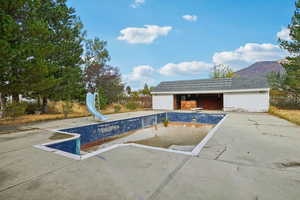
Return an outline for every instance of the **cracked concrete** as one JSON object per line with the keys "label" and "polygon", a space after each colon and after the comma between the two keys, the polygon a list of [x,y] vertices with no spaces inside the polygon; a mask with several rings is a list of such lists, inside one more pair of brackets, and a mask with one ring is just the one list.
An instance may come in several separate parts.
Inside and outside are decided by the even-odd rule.
{"label": "cracked concrete", "polygon": [[216,156],[214,160],[217,160],[222,156],[223,152],[224,154],[227,149],[227,146],[225,146],[223,150]]}
{"label": "cracked concrete", "polygon": [[[209,200],[222,199],[271,200],[282,199],[297,200],[300,195],[300,127],[286,121],[267,114],[243,113],[231,113],[200,153],[198,157],[194,157],[134,147],[122,147],[82,161],[77,161],[48,152],[33,148],[32,145],[48,142],[52,132],[40,130],[35,130],[5,135],[0,135],[0,199],[10,200],[21,199],[39,200],[62,199],[78,200],[85,199],[103,199],[107,200],[116,199],[156,200],[181,199]],[[47,129],[62,128],[90,123],[90,119],[84,118],[83,119],[61,120],[36,124],[34,128]],[[112,115],[113,119],[128,117],[127,114]],[[146,114],[146,112],[130,113],[130,116]]]}

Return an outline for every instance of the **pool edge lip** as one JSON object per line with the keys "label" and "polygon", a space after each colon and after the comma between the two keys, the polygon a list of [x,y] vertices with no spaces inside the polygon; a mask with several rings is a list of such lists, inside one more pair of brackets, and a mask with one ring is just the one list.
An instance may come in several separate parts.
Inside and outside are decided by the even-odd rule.
{"label": "pool edge lip", "polygon": [[[33,145],[33,147],[46,151],[61,155],[70,158],[77,160],[83,160],[94,156],[111,150],[119,147],[132,146],[140,148],[163,151],[167,152],[180,154],[192,156],[198,156],[201,151],[203,148],[215,133],[228,116],[230,114],[223,111],[222,115],[224,115],[223,119],[219,121],[213,129],[209,131],[209,132],[196,146],[191,152],[176,150],[164,148],[138,144],[134,143],[129,143],[123,144],[125,143],[111,145],[111,146],[89,153],[82,155],[78,155],[70,153],[60,150],[49,147],[46,146],[48,145],[78,139],[80,136],[80,134],[61,131],[65,129],[55,130],[48,130],[48,131],[57,133],[61,133],[70,135],[75,136],[70,138],[59,140],[53,141],[46,143],[35,145]],[[219,115],[221,114],[213,113],[205,113],[208,114]],[[143,115],[146,116],[152,116],[150,115]],[[144,116],[140,116],[138,117],[142,117]],[[131,118],[135,118],[137,117],[133,117]],[[167,111],[166,114],[168,113]]]}
{"label": "pool edge lip", "polygon": [[41,144],[33,145],[33,147],[46,151],[51,152],[67,157],[72,158],[77,160],[81,160],[81,155],[78,155],[74,154],[59,150],[54,148],[48,147],[48,145],[64,142],[78,139],[79,137],[80,139],[80,134],[75,133],[71,133],[58,130],[47,130],[47,131],[56,133],[60,133],[73,136],[73,137],[68,138],[64,139],[56,140],[49,142]]}
{"label": "pool edge lip", "polygon": [[59,150],[42,145],[44,144],[40,144],[38,145],[34,145],[33,147],[49,152],[55,153],[56,154],[61,155],[65,157],[71,158],[77,160],[82,160],[81,157],[81,155],[78,155],[74,154]]}
{"label": "pool edge lip", "polygon": [[219,121],[217,125],[211,130],[209,132],[198,144],[192,151],[193,152],[191,152],[193,156],[198,156],[201,151],[203,148],[207,143],[213,136],[218,129],[228,116],[228,114],[225,114],[225,115],[221,121]]}

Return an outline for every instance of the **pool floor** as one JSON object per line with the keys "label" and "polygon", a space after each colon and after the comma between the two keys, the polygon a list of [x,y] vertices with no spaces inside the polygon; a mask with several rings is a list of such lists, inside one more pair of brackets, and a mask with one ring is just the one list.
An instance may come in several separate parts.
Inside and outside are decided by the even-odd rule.
{"label": "pool floor", "polygon": [[166,128],[162,123],[157,125],[123,134],[117,137],[113,138],[108,138],[107,140],[99,141],[94,145],[90,145],[86,148],[82,148],[82,153],[87,152],[91,152],[116,144],[129,143],[133,143],[162,148],[177,149],[184,150],[182,149],[192,150],[208,133],[214,126],[210,124],[205,124],[177,122],[170,122]]}

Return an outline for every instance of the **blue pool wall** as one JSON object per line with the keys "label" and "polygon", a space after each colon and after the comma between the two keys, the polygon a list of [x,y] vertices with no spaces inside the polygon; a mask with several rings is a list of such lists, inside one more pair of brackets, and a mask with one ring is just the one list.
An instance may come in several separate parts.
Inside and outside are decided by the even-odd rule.
{"label": "blue pool wall", "polygon": [[80,146],[99,140],[104,139],[123,134],[124,133],[152,126],[156,124],[162,123],[166,119],[171,122],[191,122],[195,123],[216,124],[224,118],[225,114],[218,114],[196,113],[186,113],[166,112],[168,113],[163,113],[145,116],[138,117],[106,122],[84,126],[58,130],[62,132],[73,133],[79,134],[81,138],[55,143],[46,146],[48,147],[56,149],[70,153],[80,155]]}
{"label": "blue pool wall", "polygon": [[225,115],[223,114],[216,114],[198,113],[183,113],[169,112],[168,111],[167,116],[168,121],[175,122],[190,122],[206,124],[212,124],[212,125],[216,124],[220,121],[222,120]]}
{"label": "blue pool wall", "polygon": [[80,138],[76,138],[76,139],[64,141],[63,142],[55,143],[48,145],[46,146],[48,147],[60,150],[66,152],[78,155],[80,155]]}

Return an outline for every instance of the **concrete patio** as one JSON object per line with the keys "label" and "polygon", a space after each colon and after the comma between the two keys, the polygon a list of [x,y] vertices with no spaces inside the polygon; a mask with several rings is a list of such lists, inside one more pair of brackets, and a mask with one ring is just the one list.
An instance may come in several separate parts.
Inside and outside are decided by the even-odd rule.
{"label": "concrete patio", "polygon": [[[183,200],[187,199],[220,200],[228,199],[247,200],[280,199],[296,200],[300,198],[300,127],[281,119],[267,114],[245,113],[230,113],[227,118],[201,152],[198,158],[171,153],[134,147],[123,147],[80,161],[75,160],[34,148],[33,145],[49,142],[49,138],[53,133],[48,130],[88,124],[93,122],[91,118],[71,119],[39,123],[25,128],[36,128],[32,130],[15,133],[0,135],[0,199],[6,200],[19,199],[40,200],[57,199],[80,200],[85,199],[106,200],[117,199],[139,200],[158,199],[163,200],[174,199]],[[110,118],[115,119],[154,113],[152,111],[111,115]]]}

